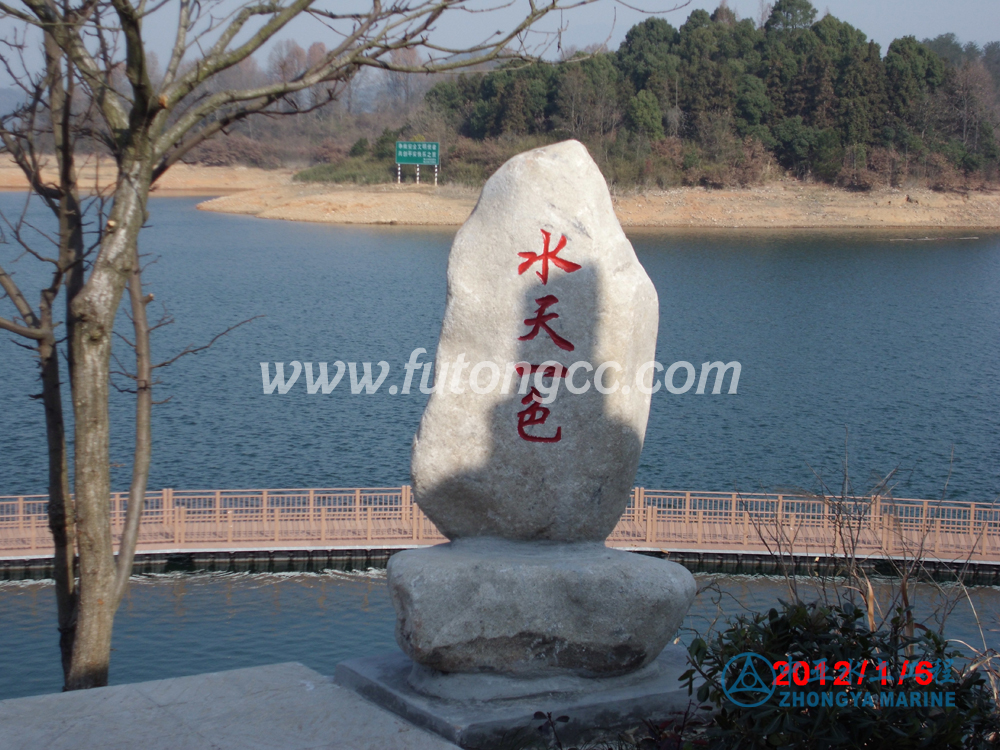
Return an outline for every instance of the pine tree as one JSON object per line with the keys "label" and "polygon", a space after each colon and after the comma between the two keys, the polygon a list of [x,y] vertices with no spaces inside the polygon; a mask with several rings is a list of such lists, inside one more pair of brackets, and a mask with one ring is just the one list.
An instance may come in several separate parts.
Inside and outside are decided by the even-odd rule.
{"label": "pine tree", "polygon": [[652,17],[630,29],[615,56],[618,65],[624,77],[630,81],[635,92],[646,89],[649,78],[655,75],[661,80],[670,80],[675,77],[679,61],[672,51],[679,38],[678,31],[663,19]]}
{"label": "pine tree", "polygon": [[795,30],[808,28],[814,22],[817,12],[814,6],[807,0],[777,0],[772,9],[771,15],[765,25],[767,32],[787,33]]}
{"label": "pine tree", "polygon": [[908,131],[924,135],[929,125],[927,114],[929,99],[936,89],[944,83],[945,69],[940,57],[910,35],[893,41],[890,45],[884,63],[886,72],[887,100],[892,127],[899,132]]}

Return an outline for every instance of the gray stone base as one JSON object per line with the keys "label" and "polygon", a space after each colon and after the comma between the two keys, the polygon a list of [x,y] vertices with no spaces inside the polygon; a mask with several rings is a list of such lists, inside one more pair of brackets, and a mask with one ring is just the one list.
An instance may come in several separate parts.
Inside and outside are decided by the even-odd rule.
{"label": "gray stone base", "polygon": [[696,594],[693,575],[677,563],[605,547],[603,542],[568,543],[516,541],[479,537],[398,553],[388,563],[388,588],[397,616],[396,641],[408,657],[430,669],[449,674],[491,673],[523,678],[574,675],[588,679],[627,675],[650,664],[673,638]]}
{"label": "gray stone base", "polygon": [[[540,738],[537,728],[545,722],[533,718],[536,711],[551,713],[553,717],[568,716],[571,721],[556,725],[562,743],[584,742],[639,727],[646,718],[657,721],[684,714],[691,702],[685,685],[677,678],[688,669],[686,650],[680,646],[668,646],[652,664],[634,675],[612,678],[549,677],[539,679],[533,695],[528,680],[486,674],[440,675],[433,679],[401,652],[341,662],[336,669],[335,681],[390,711],[467,749]],[[517,695],[521,697],[484,700],[444,698],[417,691],[413,683],[438,694],[464,694],[468,696]]]}

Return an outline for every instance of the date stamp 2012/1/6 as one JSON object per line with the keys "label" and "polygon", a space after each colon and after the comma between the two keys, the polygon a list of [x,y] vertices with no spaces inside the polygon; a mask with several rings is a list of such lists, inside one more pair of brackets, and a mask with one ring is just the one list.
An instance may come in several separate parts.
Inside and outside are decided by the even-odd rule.
{"label": "date stamp 2012/1/6", "polygon": [[790,707],[836,706],[843,707],[933,707],[950,708],[955,706],[955,692],[933,688],[956,683],[953,659],[930,660],[903,660],[902,664],[891,665],[885,660],[874,659],[852,660],[780,660],[772,662],[760,654],[747,652],[730,659],[722,673],[722,689],[727,698],[739,707],[750,708],[772,701],[779,706]]}

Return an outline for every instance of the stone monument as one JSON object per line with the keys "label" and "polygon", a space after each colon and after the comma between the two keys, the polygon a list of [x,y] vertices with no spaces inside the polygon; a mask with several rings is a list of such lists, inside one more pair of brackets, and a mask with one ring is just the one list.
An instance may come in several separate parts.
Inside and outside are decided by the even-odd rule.
{"label": "stone monument", "polygon": [[537,709],[570,715],[567,732],[625,727],[688,705],[677,679],[685,661],[677,646],[665,651],[693,600],[696,584],[684,567],[659,559],[607,548],[604,543],[627,506],[642,447],[650,401],[651,369],[641,367],[654,359],[659,314],[656,292],[616,219],[605,181],[584,146],[571,140],[517,155],[487,181],[475,210],[457,234],[449,257],[447,302],[436,359],[435,386],[413,443],[412,476],[416,503],[451,542],[392,556],[387,581],[397,616],[396,640],[406,655],[342,663],[336,679],[409,718],[468,747],[526,724]]}

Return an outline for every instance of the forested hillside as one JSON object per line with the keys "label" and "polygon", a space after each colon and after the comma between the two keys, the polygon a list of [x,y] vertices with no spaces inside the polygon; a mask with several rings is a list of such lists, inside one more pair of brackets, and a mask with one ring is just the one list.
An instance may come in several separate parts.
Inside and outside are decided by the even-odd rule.
{"label": "forested hillside", "polygon": [[[424,79],[391,80],[352,113],[341,108],[322,129],[324,147],[310,146],[309,158],[322,164],[301,174],[302,179],[370,182],[394,179],[392,142],[412,138],[442,141],[443,178],[477,185],[514,152],[572,136],[585,142],[613,184],[668,187],[682,184],[716,186],[753,184],[784,174],[856,189],[917,184],[943,189],[974,188],[996,182],[1000,173],[1000,42],[963,45],[950,33],[928,41],[902,36],[883,50],[860,30],[828,14],[821,18],[808,0],[777,0],[763,24],[739,18],[724,3],[712,14],[696,9],[679,29],[655,16],[632,28],[618,50],[575,53],[559,63],[509,64],[493,70],[428,81]],[[406,102],[390,88],[405,89]],[[393,107],[379,103],[395,97]]]}
{"label": "forested hillside", "polygon": [[1000,43],[991,43],[984,51],[958,46],[953,37],[922,44],[910,36],[893,41],[885,54],[860,31],[828,15],[817,21],[815,8],[806,0],[779,0],[762,29],[723,6],[710,15],[697,9],[678,30],[659,17],[632,27],[620,49],[558,64],[504,69],[437,84],[426,96],[430,107],[444,116],[457,133],[479,142],[532,135],[581,138],[599,155],[609,178],[617,181],[722,185],[757,181],[768,171],[770,158],[794,175],[863,188],[878,182],[897,183],[920,177],[949,188],[968,175],[995,176],[998,158],[996,93],[1000,79]]}

